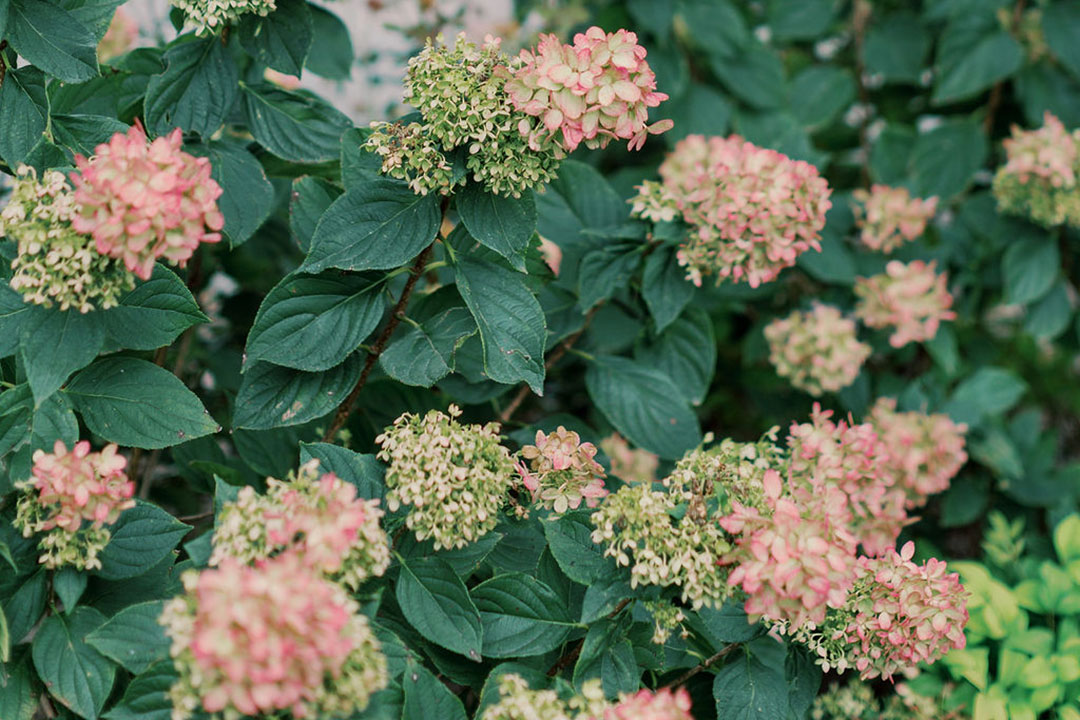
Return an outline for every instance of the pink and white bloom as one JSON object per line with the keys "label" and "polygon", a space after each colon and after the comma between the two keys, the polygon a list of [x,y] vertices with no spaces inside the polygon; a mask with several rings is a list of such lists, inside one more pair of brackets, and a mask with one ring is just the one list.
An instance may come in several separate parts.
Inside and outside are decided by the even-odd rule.
{"label": "pink and white bloom", "polygon": [[907,241],[914,240],[923,234],[929,220],[933,218],[937,207],[938,197],[931,197],[927,199],[912,198],[906,188],[874,184],[868,192],[861,188],[854,191],[856,224],[860,231],[860,240],[868,248],[886,253],[890,253]]}
{"label": "pink and white bloom", "polygon": [[899,348],[913,341],[920,342],[932,339],[936,334],[941,322],[955,319],[956,313],[951,310],[953,299],[947,288],[947,275],[937,273],[935,262],[926,263],[920,260],[904,263],[894,259],[888,263],[885,272],[868,278],[857,278],[854,289],[858,299],[855,315],[872,328],[894,328],[888,342],[894,347]]}
{"label": "pink and white bloom", "polygon": [[43,531],[59,528],[71,533],[77,532],[85,521],[95,528],[115,523],[122,511],[134,506],[134,485],[124,472],[127,462],[126,458],[118,454],[116,444],[110,444],[100,452],[90,452],[90,442],[81,440],[69,451],[63,441],[56,440],[52,454],[38,449],[34,454],[30,485],[37,493],[37,503],[54,510],[36,530]]}
{"label": "pink and white bloom", "polygon": [[831,306],[815,303],[809,312],[796,311],[784,318],[778,318],[765,327],[764,333],[770,349],[769,359],[780,376],[789,378],[792,385],[818,397],[826,391],[835,392],[853,384],[864,362],[871,355],[871,346],[858,341],[855,322],[842,314],[840,310]]}

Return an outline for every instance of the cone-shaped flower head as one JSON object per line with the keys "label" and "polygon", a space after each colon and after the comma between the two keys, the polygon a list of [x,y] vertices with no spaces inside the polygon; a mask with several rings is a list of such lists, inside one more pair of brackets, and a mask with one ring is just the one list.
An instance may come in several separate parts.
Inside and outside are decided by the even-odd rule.
{"label": "cone-shaped flower head", "polygon": [[205,35],[219,33],[227,26],[236,22],[245,15],[267,16],[276,9],[275,0],[170,0],[171,4],[183,11],[187,20],[187,24],[194,27],[198,35]]}
{"label": "cone-shaped flower head", "polygon": [[385,479],[387,490],[387,506],[391,512],[407,505],[406,523],[420,541],[432,537],[436,549],[464,547],[493,529],[498,522],[500,509],[506,501],[514,470],[513,462],[507,449],[500,444],[498,423],[464,425],[455,420],[462,412],[451,404],[447,414],[433,410],[422,417],[409,413],[403,414],[375,440],[381,447],[377,458],[390,464]]}
{"label": "cone-shaped flower head", "polygon": [[215,717],[264,716],[287,710],[296,718],[347,717],[366,708],[371,694],[388,685],[387,664],[365,617],[343,588],[325,579],[300,553],[286,553],[248,567],[229,557],[218,567],[201,572],[189,571],[182,578],[187,593],[168,602],[160,619],[172,641],[171,652],[179,678],[170,691],[174,720],[183,720],[201,709]]}
{"label": "cone-shaped flower head", "polygon": [[895,259],[888,263],[885,272],[868,278],[857,278],[854,289],[858,299],[855,315],[871,328],[894,328],[888,342],[894,347],[899,348],[913,341],[920,342],[932,339],[936,334],[941,322],[955,319],[955,313],[951,310],[953,299],[947,288],[947,276],[935,272],[935,262],[926,263],[920,260],[904,263]]}
{"label": "cone-shaped flower head", "polygon": [[634,215],[658,222],[680,219],[691,227],[677,256],[681,265],[688,267],[688,278],[699,286],[704,276],[716,274],[718,283],[725,279],[748,283],[752,288],[775,279],[783,268],[793,266],[798,255],[810,249],[820,250],[819,234],[825,223],[825,212],[831,207],[829,187],[813,165],[793,160],[775,151],[758,147],[735,135],[727,138],[692,135],[679,141],[660,167],[661,183],[646,181],[633,201]]}
{"label": "cone-shaped flower head", "polygon": [[201,242],[219,242],[224,219],[215,202],[223,190],[212,178],[209,159],[195,157],[183,151],[180,128],[149,142],[141,126],[135,125],[126,133],[116,133],[109,142],[98,145],[91,159],[76,154],[77,172],[72,174],[78,211],[71,221],[75,231],[92,235],[99,253],[120,259],[128,269],[143,279],[149,279],[155,261],[160,258],[182,267]]}
{"label": "cone-shaped flower head", "polygon": [[860,239],[866,247],[889,254],[904,243],[920,237],[924,232],[928,221],[934,217],[938,200],[935,196],[927,199],[912,198],[906,188],[874,184],[869,192],[861,188],[854,191],[856,224],[860,231]]}
{"label": "cone-shaped flower head", "polygon": [[1080,172],[1080,129],[1068,132],[1058,118],[1046,111],[1043,128],[1027,131],[1013,125],[1011,138],[1004,141],[1007,163],[999,168],[993,180],[993,191],[1001,211],[1029,217],[1035,222],[1048,227],[1065,223],[1080,228],[1080,184],[1077,179]]}
{"label": "cone-shaped flower head", "polygon": [[591,443],[582,443],[579,434],[559,426],[555,432],[546,435],[541,429],[536,432],[535,445],[525,445],[519,454],[529,463],[519,462],[517,466],[523,484],[533,497],[533,501],[558,513],[578,508],[584,500],[588,507],[595,507],[608,492],[604,487],[605,470],[595,459],[597,448]]}
{"label": "cone-shaped flower head", "polygon": [[870,346],[858,341],[855,322],[842,314],[840,310],[831,306],[816,303],[809,311],[795,311],[785,318],[778,318],[765,327],[764,333],[770,349],[769,359],[780,376],[789,378],[792,385],[816,397],[826,392],[835,392],[854,383],[864,362],[872,352]]}

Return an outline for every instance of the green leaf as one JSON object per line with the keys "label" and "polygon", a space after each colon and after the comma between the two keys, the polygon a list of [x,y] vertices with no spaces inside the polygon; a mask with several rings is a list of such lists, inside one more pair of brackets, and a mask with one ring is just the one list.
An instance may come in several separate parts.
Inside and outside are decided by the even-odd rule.
{"label": "green leaf", "polygon": [[746,642],[756,637],[765,631],[761,623],[750,623],[740,600],[730,600],[718,609],[704,606],[697,611],[688,615],[688,625],[699,635],[707,640],[718,651],[728,644]]}
{"label": "green leaf", "polygon": [[665,373],[671,378],[679,378],[679,387],[685,398],[695,405],[699,405],[704,401],[716,367],[717,355],[716,341],[712,320],[707,312],[698,307],[691,307],[652,342],[638,347],[634,354],[636,360],[643,365],[657,369]]}
{"label": "green leaf", "polygon": [[626,627],[624,622],[604,620],[591,626],[583,642],[582,649],[573,672],[573,683],[578,689],[588,679],[599,676],[602,681],[605,694],[609,696],[637,690],[640,684],[641,671],[634,655],[632,644],[626,637]]}
{"label": "green leaf", "polygon": [[401,720],[466,720],[466,714],[460,699],[456,696],[426,668],[411,662],[403,675],[402,681],[404,692],[404,705]]}
{"label": "green leaf", "polygon": [[165,51],[163,58],[166,68],[163,73],[152,76],[146,89],[145,116],[148,129],[155,134],[164,134],[177,127],[208,139],[221,127],[236,100],[239,71],[225,44],[216,35],[198,39],[182,39]]}
{"label": "green leaf", "polygon": [[560,646],[576,625],[566,613],[565,605],[550,587],[523,573],[505,573],[497,576],[474,587],[470,594],[479,612],[483,628],[483,656],[496,658],[533,656],[543,654]]}
{"label": "green leaf", "polygon": [[1026,383],[1010,370],[994,367],[982,367],[958,385],[946,407],[946,411],[958,422],[965,422],[970,425],[979,422],[984,416],[1004,413],[1015,405],[1023,395],[1027,388]]}
{"label": "green leaf", "polygon": [[24,581],[10,598],[3,603],[2,610],[6,618],[9,633],[12,643],[16,644],[26,638],[41,617],[44,610],[48,592],[47,574],[45,570],[39,570]]}
{"label": "green leaf", "polygon": [[1024,327],[1027,332],[1038,338],[1052,339],[1058,336],[1066,330],[1073,315],[1073,308],[1069,298],[1069,292],[1065,280],[1060,280],[1042,299],[1030,307]]}
{"label": "green leaf", "polygon": [[742,654],[719,671],[714,679],[713,692],[718,713],[728,720],[774,720],[787,717],[789,709],[788,693],[785,679],[780,673],[747,654]]}
{"label": "green leaf", "polygon": [[36,306],[24,302],[22,297],[17,291],[13,290],[7,282],[0,282],[0,357],[6,357],[14,354],[18,350],[21,333],[28,321],[34,314]]}
{"label": "green leaf", "polygon": [[802,718],[806,716],[820,689],[823,674],[810,651],[804,647],[791,645],[788,649],[785,665],[785,675],[788,689],[790,710],[794,718]]}
{"label": "green leaf", "polygon": [[60,5],[71,13],[75,18],[89,29],[98,43],[105,35],[118,6],[123,4],[125,0],[61,0]]}
{"label": "green leaf", "polygon": [[661,246],[649,255],[645,262],[642,284],[642,294],[650,313],[654,320],[657,332],[661,332],[677,318],[692,298],[694,291],[694,285],[685,279],[685,271],[677,264],[675,247]]}
{"label": "green leaf", "polygon": [[86,637],[86,642],[103,655],[113,660],[133,674],[144,673],[152,664],[169,657],[170,641],[158,621],[164,606],[164,601],[149,601],[135,604],[123,609]]}
{"label": "green leaf", "polygon": [[53,588],[63,607],[65,614],[69,614],[75,608],[87,585],[88,577],[86,573],[70,567],[63,567],[56,572],[53,578]]}
{"label": "green leaf", "polygon": [[313,24],[313,36],[319,40],[311,46],[306,65],[307,69],[319,76],[332,80],[346,80],[350,78],[354,54],[350,34],[347,27],[337,16],[323,8],[313,4],[308,4]]}
{"label": "green leaf", "polygon": [[1002,269],[1006,302],[1010,304],[1028,304],[1044,296],[1059,278],[1060,258],[1057,241],[1041,232],[1039,236],[1026,238],[1010,243],[1003,256]]}
{"label": "green leaf", "polygon": [[972,97],[1013,74],[1020,68],[1023,61],[1023,51],[1018,42],[1003,29],[979,38],[974,44],[965,46],[965,55],[941,73],[938,77],[932,97],[932,103],[938,105],[947,104]]}
{"label": "green leaf", "polygon": [[39,405],[61,387],[71,374],[89,364],[97,355],[103,345],[105,334],[99,316],[95,313],[82,314],[74,310],[64,311],[40,308],[36,310],[31,322],[23,326],[20,336],[20,353],[35,400],[35,404]]}
{"label": "green leaf", "polygon": [[79,607],[69,616],[53,615],[43,622],[33,640],[32,655],[35,668],[51,695],[61,704],[87,720],[96,720],[113,685],[116,667],[85,642],[85,637],[106,621],[105,617],[98,611],[88,607]]}
{"label": "green leaf", "polygon": [[615,611],[620,603],[634,595],[634,591],[627,579],[620,574],[607,576],[588,584],[582,601],[581,622],[591,624]]}
{"label": "green leaf", "polygon": [[117,522],[110,527],[111,539],[99,556],[102,565],[97,574],[107,580],[121,580],[139,576],[154,567],[169,555],[191,528],[152,503],[139,501],[136,506],[122,512]]}
{"label": "green leaf", "polygon": [[100,359],[71,379],[65,391],[90,430],[106,440],[123,446],[150,449],[167,447],[215,432],[220,428],[203,406],[199,398],[171,373],[147,361],[128,357],[109,357]]}
{"label": "green leaf", "polygon": [[359,275],[346,275],[334,269],[317,276],[294,274],[285,277],[266,297],[260,307],[248,337],[244,367],[250,369],[252,362],[261,361],[309,372],[324,371],[339,365],[357,349],[378,324],[383,312],[382,277]]}
{"label": "green leaf", "polygon": [[209,321],[184,283],[176,274],[161,264],[156,264],[150,280],[139,282],[135,288],[120,299],[119,305],[101,313],[104,326],[109,336],[119,347],[137,350],[151,350],[171,344],[182,332],[191,326]]}
{"label": "green leaf", "polygon": [[552,554],[560,568],[567,577],[580,584],[589,585],[610,573],[614,567],[613,561],[604,557],[602,547],[592,542],[591,537],[593,527],[589,519],[589,515],[583,512],[570,512],[541,523]]}
{"label": "green leaf", "polygon": [[157,663],[131,680],[120,701],[102,717],[108,720],[171,720],[173,705],[169,693],[172,686],[176,683],[178,676],[171,661],[167,660]]}
{"label": "green leaf", "polygon": [[328,208],[342,193],[339,187],[324,179],[306,175],[293,180],[289,208],[289,229],[300,248],[305,254],[310,250],[312,237],[319,219]]}
{"label": "green leaf", "polygon": [[70,13],[55,4],[41,0],[12,0],[9,7],[7,34],[6,39],[19,56],[48,74],[62,81],[76,83],[88,80],[98,75],[96,52],[97,41],[91,32]]}
{"label": "green leaf", "polygon": [[797,265],[817,280],[831,284],[849,286],[853,284],[857,273],[854,256],[849,247],[841,238],[830,232],[824,232],[820,240],[821,252],[809,250],[799,255],[796,261]]}
{"label": "green leaf", "polygon": [[856,95],[856,83],[849,70],[833,66],[817,65],[807,67],[793,79],[790,92],[792,113],[802,125],[814,128],[825,127],[850,106]]}
{"label": "green leaf", "polygon": [[311,249],[301,269],[313,273],[332,268],[351,270],[390,269],[406,264],[435,239],[441,220],[437,195],[417,196],[403,184],[386,178],[380,178],[347,192],[332,203],[317,225],[311,243]]}
{"label": "green leaf", "polygon": [[676,459],[701,442],[701,430],[696,417],[676,384],[663,372],[625,358],[610,356],[599,356],[590,364],[586,373],[586,384],[589,394],[596,406],[618,431],[634,444],[657,454],[664,459]]}
{"label": "green leaf", "polygon": [[923,197],[936,196],[947,199],[963,191],[970,183],[974,174],[983,164],[988,154],[988,143],[980,123],[972,119],[949,121],[917,138],[911,159],[916,194]]}
{"label": "green leaf", "polygon": [[1,606],[0,609],[0,664],[4,664],[8,663],[10,659],[11,643],[10,634],[5,614]]}
{"label": "green leaf", "polygon": [[915,133],[908,127],[895,124],[887,124],[874,142],[870,154],[870,165],[871,177],[875,182],[894,185],[900,184],[907,178],[910,159],[915,140]]}
{"label": "green leaf", "polygon": [[735,5],[727,0],[686,0],[679,4],[678,12],[682,23],[687,31],[688,39],[697,47],[718,58],[732,58],[751,41],[751,35],[741,14]]}
{"label": "green leaf", "polygon": [[306,0],[278,0],[276,10],[265,16],[247,14],[242,17],[237,28],[240,44],[248,54],[262,64],[288,75],[300,76],[314,37],[312,17]]}
{"label": "green leaf", "polygon": [[1045,39],[1051,50],[1060,63],[1076,77],[1080,79],[1080,46],[1077,42],[1077,38],[1080,34],[1080,2],[1073,1],[1055,2],[1042,9],[1042,29]]}
{"label": "green leaf", "polygon": [[0,135],[0,156],[10,168],[16,168],[42,138],[48,122],[48,101],[45,90],[45,76],[39,68],[25,67],[8,71],[0,88],[0,125],[4,130]]}
{"label": "green leaf", "polygon": [[581,262],[578,277],[579,304],[582,310],[588,310],[600,302],[609,298],[628,284],[640,265],[642,246],[638,244],[617,244],[613,243],[585,254]]}
{"label": "green leaf", "polygon": [[[468,309],[460,304],[446,306],[433,300],[441,295],[436,293],[424,298],[410,309],[410,317],[416,324],[411,326],[404,332],[399,332],[379,358],[380,366],[388,375],[404,384],[425,387],[431,387],[455,368],[455,352],[467,339],[478,332],[477,326]],[[451,291],[456,302],[461,303],[456,291]]]}
{"label": "green leaf", "polygon": [[364,363],[362,354],[354,354],[336,367],[324,372],[307,373],[266,363],[257,363],[244,373],[236,400],[233,427],[254,430],[263,430],[301,424],[326,415],[340,405],[359,378]]}
{"label": "green leaf", "polygon": [[267,219],[274,207],[274,189],[260,163],[243,145],[235,142],[217,140],[206,143],[189,145],[186,149],[194,155],[210,158],[212,177],[224,191],[216,202],[224,217],[223,231],[234,247],[246,242]]}
{"label": "green leaf", "polygon": [[22,661],[5,665],[0,671],[0,683],[3,683],[0,695],[0,716],[6,720],[32,720],[39,705],[35,674],[30,666],[30,658],[26,655]]}
{"label": "green leaf", "polygon": [[735,130],[751,142],[760,146],[774,149],[794,159],[822,166],[828,162],[828,154],[815,148],[806,129],[789,110],[759,112],[740,109],[735,115]]}
{"label": "green leaf", "polygon": [[385,468],[372,454],[361,454],[340,446],[321,443],[300,443],[300,460],[302,464],[311,459],[319,460],[322,473],[330,472],[356,487],[359,496],[368,499],[382,499],[385,494],[384,476]]}
{"label": "green leaf", "polygon": [[531,192],[519,198],[493,194],[486,191],[482,185],[474,182],[467,185],[456,197],[456,208],[468,232],[474,239],[503,256],[520,272],[525,272],[525,253],[537,224],[537,211]]}
{"label": "green leaf", "polygon": [[461,548],[434,550],[434,543],[431,539],[417,541],[414,533],[406,533],[399,540],[396,549],[407,561],[420,558],[435,556],[449,564],[460,578],[469,578],[500,542],[504,538],[501,533],[493,531],[485,534],[475,541]]}
{"label": "green leaf", "polygon": [[813,40],[827,32],[836,14],[836,3],[831,0],[771,0],[768,4],[768,25],[775,40]]}
{"label": "green leaf", "polygon": [[542,395],[544,378],[543,354],[546,335],[545,318],[541,306],[527,286],[524,276],[486,261],[464,256],[455,264],[455,274],[457,287],[475,320],[483,347],[485,372],[490,379],[507,384],[526,382],[536,395]]}
{"label": "green leaf", "polygon": [[730,93],[754,108],[766,110],[780,108],[785,104],[788,94],[783,65],[778,54],[773,50],[758,43],[753,43],[736,56],[726,58],[710,57],[710,66],[721,83]]}
{"label": "green leaf", "polygon": [[248,126],[257,141],[272,153],[285,160],[302,163],[316,163],[337,159],[341,136],[352,124],[348,117],[314,94],[304,91],[287,91],[266,83],[252,85],[241,83],[243,106]]}
{"label": "green leaf", "polygon": [[722,135],[729,130],[733,107],[724,94],[707,85],[694,83],[681,95],[664,104],[664,116],[674,120],[674,127],[663,135],[663,139],[671,146],[688,135],[694,134],[709,135]]}
{"label": "green leaf", "polygon": [[445,561],[434,557],[414,560],[402,564],[401,573],[396,588],[396,597],[405,617],[423,637],[440,646],[480,663],[483,631],[479,612],[470,597],[464,584]]}

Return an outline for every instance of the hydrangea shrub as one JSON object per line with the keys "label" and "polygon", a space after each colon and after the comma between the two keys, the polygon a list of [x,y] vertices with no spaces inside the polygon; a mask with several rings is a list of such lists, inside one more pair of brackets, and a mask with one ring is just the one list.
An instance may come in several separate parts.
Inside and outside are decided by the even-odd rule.
{"label": "hydrangea shrub", "polygon": [[1068,0],[1010,3],[514,1],[516,24],[462,34],[440,4],[416,0],[421,26],[399,29],[416,47],[400,63],[401,103],[361,122],[310,89],[312,76],[342,82],[369,64],[342,21],[349,6],[292,0],[173,0],[173,34],[148,36],[116,3],[0,0],[0,650],[0,720],[188,720],[710,720],[1080,718],[1080,402],[1076,251],[1080,244],[1080,12]]}

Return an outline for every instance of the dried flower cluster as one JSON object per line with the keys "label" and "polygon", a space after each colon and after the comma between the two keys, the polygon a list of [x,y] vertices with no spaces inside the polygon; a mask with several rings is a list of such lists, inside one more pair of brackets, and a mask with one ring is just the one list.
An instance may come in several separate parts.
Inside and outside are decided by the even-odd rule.
{"label": "dried flower cluster", "polygon": [[955,319],[956,314],[951,310],[953,299],[947,288],[947,276],[935,272],[935,262],[926,263],[920,260],[904,263],[894,259],[888,263],[885,272],[868,278],[857,278],[854,290],[858,298],[855,315],[868,326],[874,328],[894,328],[888,342],[894,347],[899,348],[912,341],[919,342],[930,340],[936,335],[941,322]]}
{"label": "dried flower cluster", "polygon": [[217,566],[229,558],[248,563],[282,553],[302,554],[307,566],[354,590],[370,577],[383,575],[390,562],[389,541],[379,522],[383,515],[378,500],[358,499],[355,487],[330,473],[320,475],[318,461],[314,460],[301,467],[295,475],[284,482],[270,478],[267,495],[258,495],[250,485],[242,488],[237,499],[224,505],[217,519],[210,564]]}
{"label": "dried flower cluster", "polygon": [[595,507],[601,498],[609,493],[604,486],[605,470],[594,460],[598,448],[591,443],[582,442],[578,434],[560,425],[556,431],[546,435],[541,429],[536,432],[535,445],[525,445],[520,452],[521,457],[529,462],[518,461],[516,466],[524,486],[532,495],[533,502],[558,513],[578,508],[584,500],[587,507]]}
{"label": "dried flower cluster", "polygon": [[150,278],[155,260],[163,259],[182,267],[201,242],[218,242],[224,219],[215,202],[223,191],[212,178],[209,159],[195,157],[183,151],[180,128],[149,143],[141,126],[135,124],[126,134],[116,133],[109,142],[98,145],[91,159],[76,155],[77,172],[72,174],[77,210],[71,221],[75,231],[93,236],[98,253],[122,260],[127,269],[144,279]]}
{"label": "dried flower cluster", "polygon": [[608,457],[610,461],[612,474],[627,483],[651,483],[657,480],[656,474],[659,466],[659,459],[657,455],[641,448],[632,449],[627,441],[616,432],[600,441],[600,448]]}
{"label": "dried flower cluster", "polygon": [[599,680],[589,680],[584,683],[579,694],[564,700],[552,689],[533,690],[519,674],[505,674],[499,680],[499,700],[486,709],[479,720],[691,720],[691,699],[685,688],[674,690],[665,687],[655,691],[646,689],[623,694],[614,702],[606,700]]}
{"label": "dried flower cluster", "polygon": [[447,414],[433,410],[422,417],[409,413],[404,414],[375,439],[381,448],[377,458],[389,464],[385,478],[387,489],[387,506],[391,512],[407,505],[406,525],[420,541],[432,537],[436,549],[462,547],[475,541],[495,527],[512,481],[514,466],[508,450],[500,444],[498,423],[463,425],[455,419],[461,415],[460,409],[451,404]]}
{"label": "dried flower cluster", "polygon": [[864,362],[871,354],[870,346],[857,340],[855,321],[846,317],[836,307],[815,303],[809,311],[795,311],[785,318],[778,318],[765,327],[764,333],[770,349],[770,360],[779,375],[790,379],[792,385],[816,397],[826,392],[835,392],[852,384],[858,375]]}
{"label": "dried flower cluster", "polygon": [[860,231],[861,242],[868,248],[889,254],[905,242],[914,240],[924,233],[927,223],[935,214],[938,200],[936,196],[926,199],[912,198],[907,188],[873,184],[869,192],[861,188],[854,191],[856,224]]}
{"label": "dried flower cluster", "polygon": [[183,11],[187,19],[187,24],[194,27],[198,36],[218,33],[227,26],[236,22],[245,15],[267,16],[276,9],[275,0],[170,0],[171,4]]}
{"label": "dried flower cluster", "polygon": [[633,202],[634,215],[657,222],[680,220],[690,226],[678,255],[680,264],[688,267],[688,278],[699,286],[704,276],[716,274],[718,283],[726,279],[748,283],[752,288],[775,279],[783,268],[792,266],[799,254],[810,249],[820,250],[819,234],[824,226],[826,211],[831,207],[829,187],[814,166],[802,161],[794,161],[780,153],[756,146],[736,135],[727,138],[690,135],[679,142],[660,167],[661,182],[645,181]]}
{"label": "dried flower cluster", "polygon": [[230,720],[245,716],[267,715],[288,710],[295,718],[346,717],[365,708],[372,693],[388,685],[387,663],[365,617],[342,587],[326,579],[298,553],[285,553],[249,566],[227,557],[218,567],[200,572],[190,571],[182,577],[186,593],[168,602],[160,619],[172,641],[171,654],[180,679],[170,689],[174,720],[183,720],[200,710]]}
{"label": "dried flower cluster", "polygon": [[625,30],[609,33],[594,25],[584,33],[575,34],[573,45],[563,45],[555,35],[541,35],[536,49],[521,51],[512,79],[505,84],[515,108],[534,119],[519,122],[520,133],[527,136],[530,148],[538,152],[550,143],[568,153],[583,143],[590,148],[602,148],[615,139],[628,140],[630,150],[641,148],[649,134],[661,133],[673,127],[670,119],[648,126],[648,108],[657,106],[669,96],[656,90],[655,76],[645,59],[647,52],[637,41],[637,34]]}
{"label": "dried flower cluster", "polygon": [[24,165],[19,167],[7,205],[0,214],[0,237],[8,237],[16,243],[18,253],[12,262],[11,287],[23,295],[25,301],[50,307],[56,303],[63,310],[73,308],[83,313],[115,306],[123,293],[134,286],[134,278],[120,263],[96,251],[92,238],[73,229],[72,222],[78,212],[73,191],[59,171],[46,171],[39,182],[33,169]]}
{"label": "dried flower cluster", "polygon": [[49,569],[70,565],[79,570],[101,568],[101,562],[98,556],[110,539],[110,532],[105,526],[115,523],[123,510],[134,507],[134,485],[124,472],[128,460],[117,453],[117,445],[108,445],[100,452],[90,452],[90,442],[80,441],[69,451],[63,441],[57,440],[51,454],[38,449],[33,455],[32,477],[21,485],[27,492],[19,499],[15,524],[27,538],[37,533],[46,533],[39,543],[42,554],[38,560]]}
{"label": "dried flower cluster", "polygon": [[1000,208],[1004,212],[1025,216],[1039,224],[1049,227],[1065,223],[1080,228],[1080,185],[1077,180],[1080,169],[1080,130],[1068,131],[1057,117],[1046,111],[1043,128],[1027,131],[1013,125],[1011,138],[1004,141],[1007,163],[999,168],[993,180],[993,192]]}

